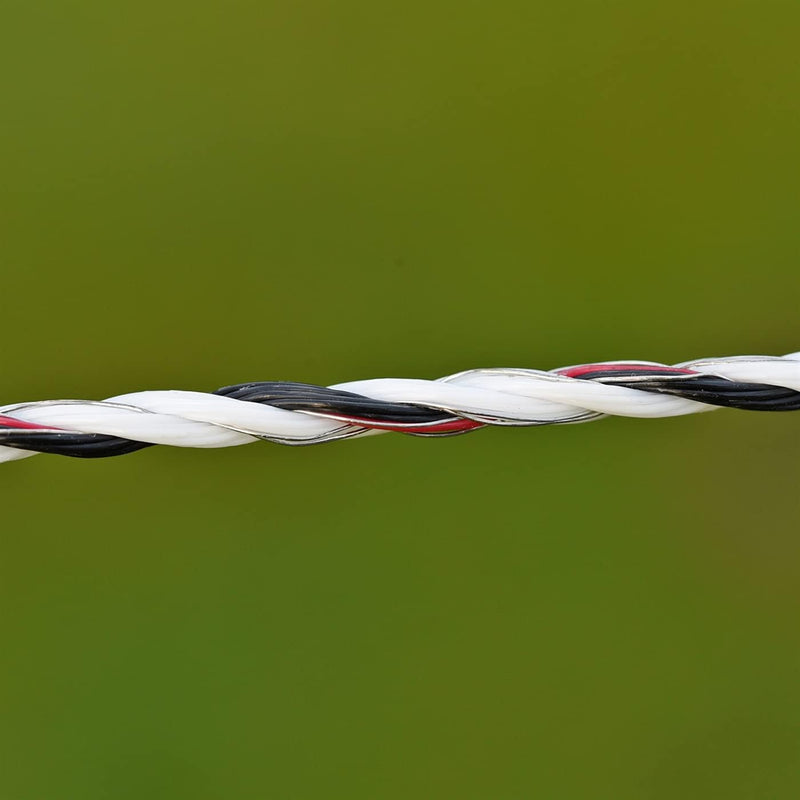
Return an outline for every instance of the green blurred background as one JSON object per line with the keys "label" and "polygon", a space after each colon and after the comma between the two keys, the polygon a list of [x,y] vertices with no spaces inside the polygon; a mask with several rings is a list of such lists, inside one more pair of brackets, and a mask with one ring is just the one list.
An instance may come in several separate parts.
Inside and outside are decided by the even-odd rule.
{"label": "green blurred background", "polygon": [[[212,389],[236,381],[286,379],[324,383],[379,376],[435,377],[479,365],[550,367],[615,357],[678,361],[700,356],[798,351],[800,71],[797,2],[302,2],[5,2],[0,30],[0,249],[3,355],[2,403],[61,397],[101,397],[148,388]],[[42,456],[1,468],[0,800],[179,798],[451,798],[483,800],[533,798],[797,798],[800,794],[800,558],[798,472],[800,418],[727,411],[668,421],[610,420],[583,426],[487,431],[437,442],[392,435],[310,449],[260,445],[209,452],[160,448],[96,463]]]}

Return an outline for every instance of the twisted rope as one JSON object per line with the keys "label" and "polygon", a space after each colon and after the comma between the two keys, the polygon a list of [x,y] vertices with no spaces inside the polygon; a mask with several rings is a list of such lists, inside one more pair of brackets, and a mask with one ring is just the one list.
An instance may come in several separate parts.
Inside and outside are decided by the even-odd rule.
{"label": "twisted rope", "polygon": [[204,448],[225,447],[263,440],[292,445],[314,444],[390,431],[420,436],[450,436],[490,425],[527,426],[585,422],[608,415],[650,418],[676,416],[724,407],[768,411],[800,410],[800,352],[781,357],[753,356],[697,360],[674,365],[637,361],[586,364],[545,371],[511,368],[473,369],[435,380],[379,379],[350,382],[327,387],[289,382],[255,382],[224,387],[213,393],[182,391],[145,391],[116,396],[102,401],[64,400],[21,403],[0,407],[0,462],[23,458],[39,452],[90,458],[124,454],[156,444]]}

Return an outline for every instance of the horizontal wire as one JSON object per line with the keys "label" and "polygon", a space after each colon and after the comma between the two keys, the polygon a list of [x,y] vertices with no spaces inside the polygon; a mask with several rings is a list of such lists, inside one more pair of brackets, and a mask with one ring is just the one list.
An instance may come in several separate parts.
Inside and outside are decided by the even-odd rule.
{"label": "horizontal wire", "polygon": [[58,400],[20,403],[0,407],[0,462],[23,458],[38,452],[89,458],[121,455],[156,444],[201,448],[229,447],[262,440],[291,445],[316,444],[390,431],[419,436],[450,436],[490,425],[517,427],[585,422],[609,415],[649,418],[677,416],[725,407],[763,411],[800,410],[800,352],[782,356],[744,356],[697,360],[671,365],[642,361],[624,361],[583,364],[546,371],[521,368],[472,369],[434,380],[388,378],[363,380],[325,386],[291,382],[265,381],[230,385],[209,393],[176,390],[135,392],[101,400]]}

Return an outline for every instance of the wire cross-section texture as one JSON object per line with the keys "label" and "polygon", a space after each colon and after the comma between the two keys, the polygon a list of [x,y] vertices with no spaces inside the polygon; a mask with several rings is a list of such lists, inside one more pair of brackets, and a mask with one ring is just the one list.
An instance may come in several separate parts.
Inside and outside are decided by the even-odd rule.
{"label": "wire cross-section texture", "polygon": [[673,365],[641,361],[591,363],[545,371],[520,368],[473,369],[434,380],[385,378],[350,382],[326,387],[292,382],[254,382],[223,387],[212,393],[184,391],[143,391],[112,397],[102,401],[62,400],[20,403],[0,407],[0,462],[45,453],[91,458],[126,454],[155,444],[203,448],[227,447],[262,440],[292,445],[315,444],[391,431],[426,437],[460,434],[487,426],[531,426],[585,422],[609,415],[650,418],[676,416],[725,407],[765,411],[800,410],[800,352],[780,357],[748,356],[696,360]]}

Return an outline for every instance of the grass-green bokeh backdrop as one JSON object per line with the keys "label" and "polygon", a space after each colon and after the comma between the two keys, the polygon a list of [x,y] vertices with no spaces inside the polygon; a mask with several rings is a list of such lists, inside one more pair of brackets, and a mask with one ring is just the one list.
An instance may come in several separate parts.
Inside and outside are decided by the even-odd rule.
{"label": "grass-green bokeh backdrop", "polygon": [[[246,380],[287,379],[324,383],[379,376],[435,377],[475,366],[551,366],[616,358],[663,359],[800,350],[798,196],[800,192],[800,6],[795,2],[280,2],[6,2],[0,29],[0,281],[3,376],[0,403],[61,397],[100,397],[147,388],[209,389]],[[44,456],[0,467],[0,800],[424,798],[471,800],[570,799],[795,798],[800,795],[800,642],[799,417],[727,411],[667,421],[610,420],[582,426],[490,431],[439,441],[386,436],[315,448],[254,445],[215,452],[156,448],[122,458],[88,462]]]}

